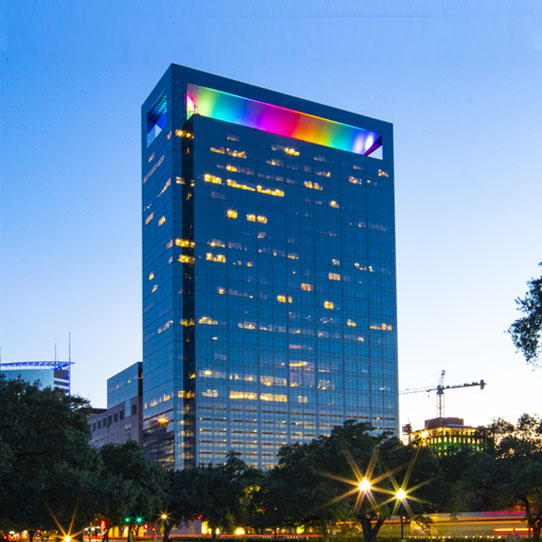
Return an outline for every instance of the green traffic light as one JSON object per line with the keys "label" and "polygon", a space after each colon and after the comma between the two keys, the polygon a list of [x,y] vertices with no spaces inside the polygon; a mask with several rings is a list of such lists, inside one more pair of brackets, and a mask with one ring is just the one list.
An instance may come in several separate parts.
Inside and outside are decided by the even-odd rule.
{"label": "green traffic light", "polygon": [[140,524],[141,524],[143,520],[142,517],[136,517],[136,522]]}
{"label": "green traffic light", "polygon": [[129,523],[130,521],[130,517],[125,517],[124,519],[125,523]]}

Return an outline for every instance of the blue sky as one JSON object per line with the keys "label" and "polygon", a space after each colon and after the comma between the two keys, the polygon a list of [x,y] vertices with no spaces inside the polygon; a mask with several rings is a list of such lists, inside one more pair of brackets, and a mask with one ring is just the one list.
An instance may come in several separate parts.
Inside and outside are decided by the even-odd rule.
{"label": "blue sky", "polygon": [[[105,378],[141,357],[140,201],[139,107],[171,61],[393,122],[395,133],[400,388],[435,385],[443,368],[451,385],[486,378],[488,388],[452,391],[446,396],[446,414],[464,417],[469,424],[487,423],[495,416],[514,418],[524,411],[542,413],[539,390],[542,373],[529,370],[504,332],[516,316],[514,298],[524,293],[526,280],[538,273],[542,254],[541,228],[542,160],[540,129],[542,122],[542,14],[533,1],[295,2],[208,1],[0,1],[0,44],[1,308],[1,342],[3,362],[53,358],[56,341],[60,358],[67,356],[67,332],[72,332],[73,388],[98,406],[105,405]],[[401,418],[417,426],[436,413],[435,395],[420,394],[401,397]]]}

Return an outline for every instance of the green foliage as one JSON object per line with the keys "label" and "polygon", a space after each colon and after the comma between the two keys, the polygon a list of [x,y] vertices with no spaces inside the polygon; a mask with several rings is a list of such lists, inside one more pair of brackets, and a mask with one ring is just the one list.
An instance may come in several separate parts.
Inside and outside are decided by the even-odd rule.
{"label": "green foliage", "polygon": [[207,521],[212,532],[213,539],[216,539],[216,529],[218,528],[224,531],[230,530],[241,515],[241,504],[246,476],[249,471],[245,463],[240,459],[238,454],[230,452],[224,465],[210,466],[195,469],[195,473],[190,490],[193,501],[193,509],[196,515],[201,515],[203,519]]}
{"label": "green foliage", "polygon": [[[305,444],[294,444],[280,449],[278,467],[271,473],[271,479],[274,483],[272,494],[275,504],[275,522],[290,525],[313,523],[319,525],[325,540],[328,536],[330,523],[340,519],[355,518],[360,520],[366,540],[374,540],[382,524],[393,514],[398,512],[398,502],[394,497],[395,492],[401,487],[406,485],[405,489],[418,485],[420,492],[426,491],[425,481],[438,475],[438,463],[426,450],[409,448],[388,434],[375,434],[369,424],[350,422],[334,428],[329,437],[321,437]],[[357,485],[365,477],[374,485],[369,493],[363,494]],[[419,502],[413,501],[409,508],[413,514],[429,507]]]}
{"label": "green foliage", "polygon": [[528,363],[535,367],[540,367],[541,340],[542,324],[542,277],[526,282],[529,288],[524,298],[517,298],[516,302],[519,311],[525,315],[514,322],[510,327],[508,331],[512,338],[514,344],[518,351],[522,353]]}
{"label": "green foliage", "polygon": [[[21,380],[9,380],[0,377],[0,530],[15,529],[48,529],[57,528],[51,510],[61,525],[68,527],[85,488],[98,470],[99,464],[96,452],[89,445],[90,434],[86,417],[81,408],[88,404],[82,398],[65,396],[61,391],[49,389],[42,390]],[[79,507],[75,528],[88,520],[84,507]]]}
{"label": "green foliage", "polygon": [[515,425],[498,419],[491,427],[495,441],[495,460],[499,475],[495,483],[495,492],[500,496],[500,502],[508,506],[519,505],[525,510],[527,522],[533,533],[533,541],[538,542],[542,526],[542,420],[535,416],[523,414]]}
{"label": "green foliage", "polygon": [[101,473],[94,481],[88,493],[88,505],[93,510],[95,517],[106,520],[109,526],[120,526],[126,524],[137,527],[146,522],[154,522],[161,512],[166,490],[166,473],[155,463],[144,456],[140,447],[133,440],[121,445],[107,444],[98,450],[102,465]]}

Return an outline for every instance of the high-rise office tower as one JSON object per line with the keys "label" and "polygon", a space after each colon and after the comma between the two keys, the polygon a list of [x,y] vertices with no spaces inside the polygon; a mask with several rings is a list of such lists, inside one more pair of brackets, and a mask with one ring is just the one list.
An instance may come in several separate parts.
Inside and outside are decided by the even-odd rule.
{"label": "high-rise office tower", "polygon": [[148,454],[165,465],[180,467],[223,462],[228,450],[237,450],[249,465],[272,467],[281,444],[309,441],[348,419],[370,422],[375,428],[398,431],[395,246],[392,124],[176,65],[171,65],[142,106],[144,444]]}

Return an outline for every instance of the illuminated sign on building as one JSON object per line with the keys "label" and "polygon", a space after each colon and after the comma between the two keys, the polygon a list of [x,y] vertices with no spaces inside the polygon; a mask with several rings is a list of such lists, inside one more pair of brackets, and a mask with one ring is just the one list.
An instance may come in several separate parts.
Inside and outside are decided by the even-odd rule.
{"label": "illuminated sign on building", "polygon": [[186,103],[188,117],[194,114],[248,127],[277,135],[368,156],[382,146],[382,136],[376,132],[329,120],[290,109],[254,100],[228,93],[188,83]]}

